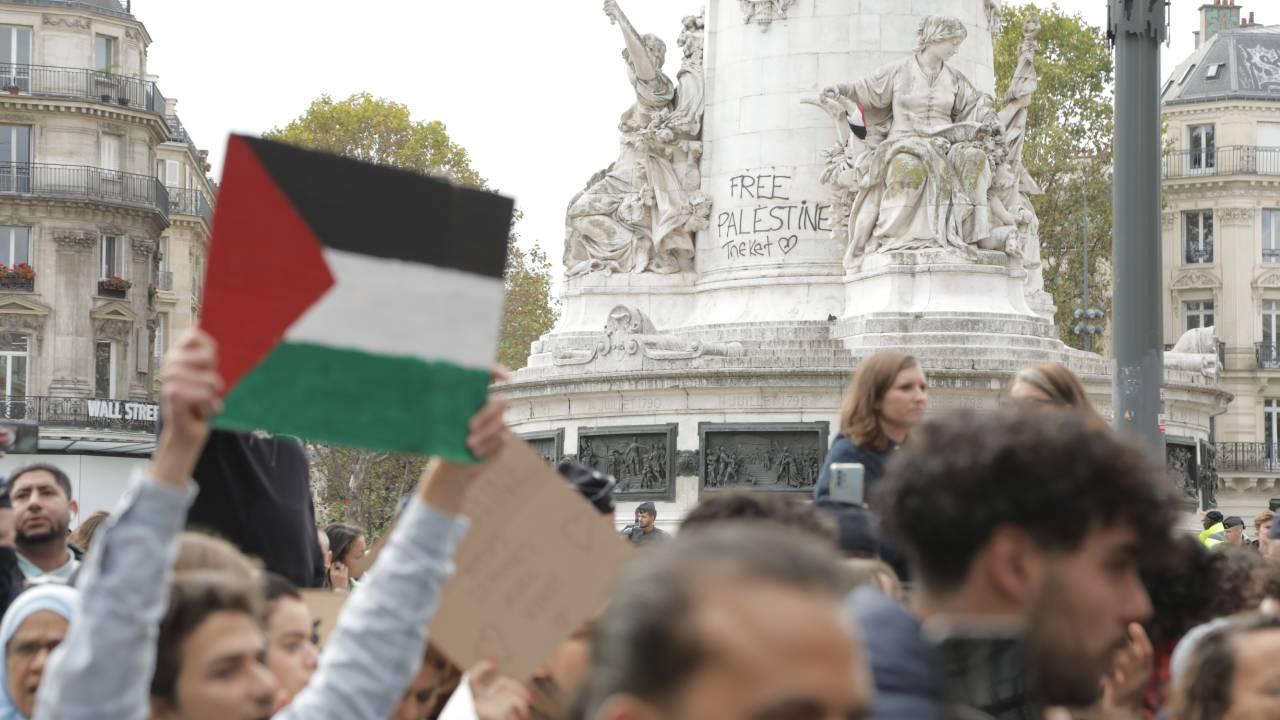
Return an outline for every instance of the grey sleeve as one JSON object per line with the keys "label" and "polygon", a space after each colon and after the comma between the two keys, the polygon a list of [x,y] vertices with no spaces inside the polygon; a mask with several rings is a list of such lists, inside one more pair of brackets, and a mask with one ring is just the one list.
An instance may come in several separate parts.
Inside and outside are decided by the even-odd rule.
{"label": "grey sleeve", "polygon": [[77,585],[81,592],[78,611],[64,641],[52,655],[41,681],[34,718],[41,720],[88,720],[107,717],[122,720],[146,720],[149,715],[149,687],[154,668],[158,625],[167,607],[179,535],[197,491],[193,483],[185,489],[172,488],[145,477],[135,481],[97,537],[81,568]]}
{"label": "grey sleeve", "polygon": [[409,504],[365,583],[352,593],[325,648],[315,675],[289,706],[275,715],[275,720],[350,720],[357,717],[378,720],[388,717],[398,703],[423,659],[427,638],[427,626],[437,609],[443,584],[453,573],[452,558],[468,527],[467,520],[435,510],[416,497]]}

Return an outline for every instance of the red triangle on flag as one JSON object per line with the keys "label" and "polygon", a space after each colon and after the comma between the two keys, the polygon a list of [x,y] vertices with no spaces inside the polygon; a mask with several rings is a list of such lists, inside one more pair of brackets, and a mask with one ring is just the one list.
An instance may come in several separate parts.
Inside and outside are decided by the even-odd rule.
{"label": "red triangle on flag", "polygon": [[200,326],[219,343],[219,370],[229,392],[244,375],[258,365],[280,342],[288,328],[336,283],[323,254],[323,246],[243,138],[231,136],[224,161],[223,189],[218,196],[202,303],[210,310],[201,314]]}

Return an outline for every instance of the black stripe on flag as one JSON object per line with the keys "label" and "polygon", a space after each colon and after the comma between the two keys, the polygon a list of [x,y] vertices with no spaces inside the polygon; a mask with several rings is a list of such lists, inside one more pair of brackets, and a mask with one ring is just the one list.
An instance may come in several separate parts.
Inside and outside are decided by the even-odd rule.
{"label": "black stripe on flag", "polygon": [[493,193],[456,187],[447,181],[396,168],[381,166],[256,138],[246,138],[261,163],[321,242],[332,249],[378,257],[423,263],[502,279],[513,201]]}

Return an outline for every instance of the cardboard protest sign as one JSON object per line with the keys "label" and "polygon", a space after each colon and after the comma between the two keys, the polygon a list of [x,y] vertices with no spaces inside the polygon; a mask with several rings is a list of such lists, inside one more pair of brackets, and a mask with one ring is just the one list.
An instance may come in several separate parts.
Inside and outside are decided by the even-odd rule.
{"label": "cardboard protest sign", "polygon": [[348,446],[429,454],[457,461],[471,461],[465,442],[468,422],[486,401],[503,308],[503,275],[513,202],[507,198],[414,173],[242,136],[233,136],[229,142],[211,241],[201,325],[219,343],[219,367],[228,389],[218,427],[241,430],[259,429]]}
{"label": "cardboard protest sign", "polygon": [[602,610],[632,551],[606,519],[578,494],[525,443],[513,439],[475,481],[462,509],[472,525],[455,558],[456,574],[445,586],[440,607],[430,627],[431,641],[463,669],[483,660],[495,660],[501,673],[518,681],[528,681],[560,642]]}
{"label": "cardboard protest sign", "polygon": [[324,646],[325,642],[335,627],[340,613],[348,598],[348,594],[316,589],[301,590],[302,600],[310,612],[313,622],[316,626],[320,647]]}

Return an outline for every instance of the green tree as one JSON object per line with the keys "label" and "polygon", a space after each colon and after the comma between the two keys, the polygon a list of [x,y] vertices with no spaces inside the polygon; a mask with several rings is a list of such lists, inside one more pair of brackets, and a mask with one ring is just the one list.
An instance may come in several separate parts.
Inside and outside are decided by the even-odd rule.
{"label": "green tree", "polygon": [[[473,168],[467,150],[451,140],[444,124],[438,121],[415,121],[404,104],[360,93],[339,101],[325,95],[314,101],[304,114],[282,127],[269,130],[263,137],[311,149],[327,151],[368,162],[428,173],[445,175],[456,183],[487,188],[484,178]],[[325,521],[342,520],[362,525],[371,537],[381,533],[393,517],[398,499],[412,490],[423,465],[420,457],[313,444],[309,446],[312,463],[313,488],[319,514]],[[514,231],[509,236],[505,283],[507,292],[498,361],[512,370],[527,363],[530,343],[551,328],[557,316],[551,294],[550,262],[540,249],[523,250]]]}
{"label": "green tree", "polygon": [[514,231],[509,242],[505,280],[506,290],[504,316],[498,354],[500,364],[511,369],[523,368],[527,363],[532,343],[552,328],[557,317],[556,302],[552,296],[551,264],[545,252],[536,246],[527,251],[519,247]]}
{"label": "green tree", "polygon": [[[1039,37],[1041,49],[1036,65],[1041,80],[1029,110],[1024,162],[1045,193],[1032,199],[1038,215],[1045,283],[1057,306],[1056,324],[1062,341],[1081,348],[1083,339],[1072,332],[1074,310],[1082,306],[1084,272],[1089,272],[1091,306],[1111,315],[1113,83],[1113,60],[1102,29],[1087,24],[1079,14],[1067,14],[1055,5],[1042,9],[1030,4],[1005,8],[1004,29],[995,42],[994,55],[998,98],[1003,98],[1017,63],[1024,21],[1032,10],[1039,11],[1042,28]],[[1083,243],[1088,242],[1090,267],[1083,267]]]}

